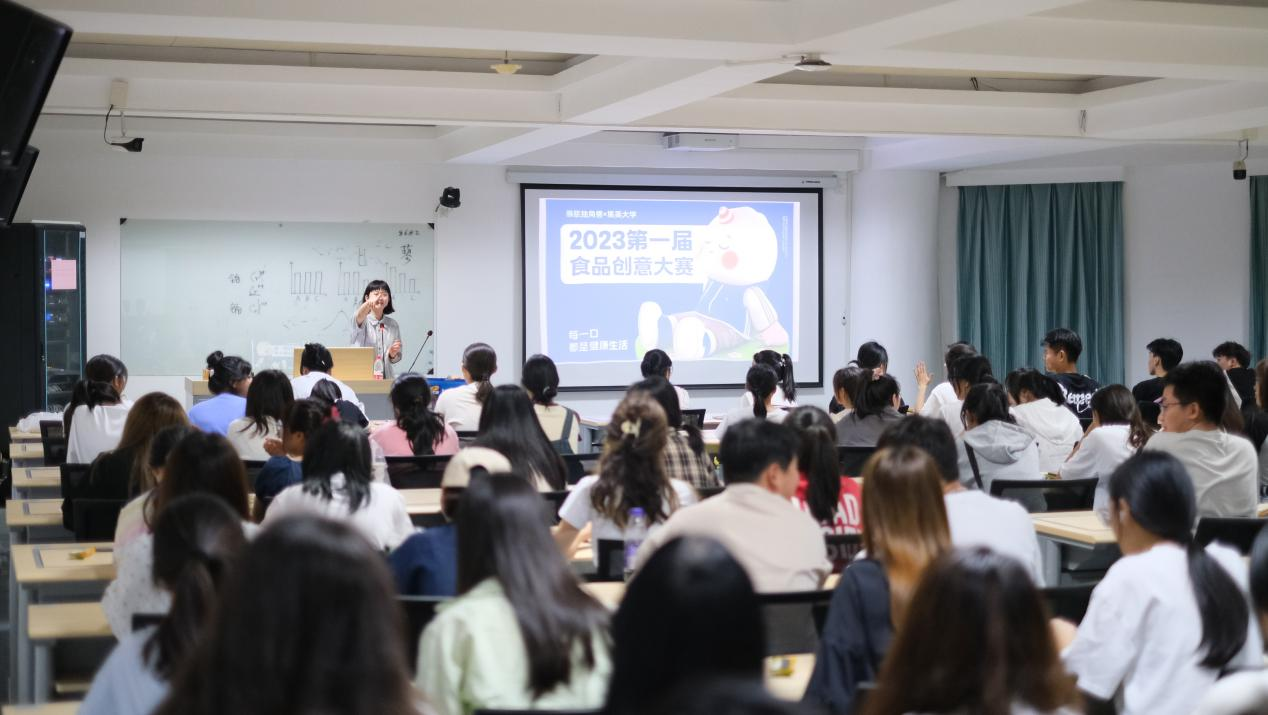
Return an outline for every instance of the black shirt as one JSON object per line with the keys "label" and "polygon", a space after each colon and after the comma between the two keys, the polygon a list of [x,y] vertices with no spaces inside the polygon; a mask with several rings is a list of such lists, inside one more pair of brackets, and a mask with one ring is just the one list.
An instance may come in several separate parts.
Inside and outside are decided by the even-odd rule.
{"label": "black shirt", "polygon": [[1091,397],[1099,387],[1099,383],[1091,377],[1075,373],[1047,373],[1052,378],[1059,384],[1066,399],[1066,407],[1082,420],[1092,420]]}
{"label": "black shirt", "polygon": [[802,701],[822,707],[828,712],[844,714],[852,712],[860,684],[875,681],[893,635],[890,608],[890,591],[887,577],[881,564],[871,558],[852,563],[844,571],[832,597],[815,661],[815,666]]}
{"label": "black shirt", "polygon": [[1152,377],[1136,384],[1132,389],[1133,397],[1139,402],[1155,402],[1161,398],[1163,393],[1163,378],[1159,377]]}

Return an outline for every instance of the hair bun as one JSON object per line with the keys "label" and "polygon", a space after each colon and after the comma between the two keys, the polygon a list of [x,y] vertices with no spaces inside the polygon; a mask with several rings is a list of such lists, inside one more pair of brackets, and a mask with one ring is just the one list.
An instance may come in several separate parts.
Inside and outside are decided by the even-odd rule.
{"label": "hair bun", "polygon": [[224,355],[222,351],[217,350],[208,355],[206,359],[206,365],[209,370],[214,370],[220,363],[223,359]]}

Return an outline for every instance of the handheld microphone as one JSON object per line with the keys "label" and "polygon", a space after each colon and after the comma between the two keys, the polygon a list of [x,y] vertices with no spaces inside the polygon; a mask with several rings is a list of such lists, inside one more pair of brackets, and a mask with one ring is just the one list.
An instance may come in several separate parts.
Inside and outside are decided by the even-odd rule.
{"label": "handheld microphone", "polygon": [[432,336],[433,334],[433,330],[428,330],[424,341],[420,346],[420,348],[406,372],[411,372],[426,345]]}

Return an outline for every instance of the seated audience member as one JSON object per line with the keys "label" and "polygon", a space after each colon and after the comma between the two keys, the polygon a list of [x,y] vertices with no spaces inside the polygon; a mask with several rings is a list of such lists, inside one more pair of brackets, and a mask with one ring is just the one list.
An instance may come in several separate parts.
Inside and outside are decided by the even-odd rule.
{"label": "seated audience member", "polygon": [[266,525],[293,514],[309,514],[346,522],[379,550],[392,550],[414,531],[403,495],[390,485],[372,479],[369,441],[363,431],[344,423],[330,422],[319,427],[312,436],[306,436],[302,465],[304,481],[286,488],[275,496],[262,522]]}
{"label": "seated audience member", "polygon": [[566,489],[566,467],[542,429],[526,391],[516,385],[501,385],[491,391],[484,402],[479,423],[479,435],[472,445],[490,448],[508,457],[517,471],[529,477],[538,491],[561,491]]}
{"label": "seated audience member", "polygon": [[867,383],[855,394],[854,409],[852,413],[838,422],[836,428],[838,446],[849,447],[874,447],[879,436],[887,427],[904,418],[897,409],[901,401],[899,395],[899,385],[892,376],[881,374]]}
{"label": "seated audience member", "polygon": [[193,405],[189,412],[189,417],[192,424],[205,432],[226,435],[230,423],[246,415],[246,401],[253,375],[251,364],[238,356],[224,356],[222,352],[216,351],[207,356],[206,363],[209,373],[208,388],[214,397]]}
{"label": "seated audience member", "polygon": [[321,380],[329,380],[339,387],[342,397],[355,404],[364,412],[364,407],[357,397],[355,391],[343,382],[331,375],[334,365],[331,353],[325,346],[319,343],[309,343],[304,346],[301,356],[300,375],[291,379],[294,399],[304,399],[310,396],[314,386]]}
{"label": "seated audience member", "polygon": [[1035,438],[1026,430],[1018,426],[1009,410],[1008,398],[1003,387],[997,384],[980,384],[968,391],[962,410],[962,417],[966,430],[957,440],[958,462],[961,482],[970,489],[975,488],[989,494],[992,481],[997,478],[1010,480],[1041,479],[1038,450]]}
{"label": "seated audience member", "polygon": [[455,524],[462,495],[469,484],[473,474],[504,474],[512,471],[511,463],[502,455],[487,448],[469,447],[456,454],[446,466],[441,483],[441,511],[447,523],[414,533],[390,554],[389,561],[399,592],[403,595],[426,596],[454,596],[457,592],[457,533]]}
{"label": "seated audience member", "polygon": [[945,423],[935,418],[909,418],[894,425],[882,435],[878,448],[893,449],[907,446],[921,449],[931,456],[938,468],[952,544],[959,548],[984,546],[1014,558],[1024,566],[1037,585],[1044,586],[1042,556],[1033,520],[1023,507],[1014,501],[993,497],[979,490],[966,489],[960,481],[956,443]]}
{"label": "seated audience member", "polygon": [[523,367],[521,383],[531,398],[536,415],[547,438],[559,454],[581,454],[581,416],[575,411],[556,403],[560,381],[556,365],[548,356],[538,354],[528,358]]}
{"label": "seated audience member", "polygon": [[303,458],[308,436],[315,434],[318,428],[328,420],[329,416],[318,401],[306,398],[294,401],[288,413],[283,428],[280,455],[271,457],[260,470],[252,487],[256,497],[255,510],[257,521],[262,520],[268,502],[285,489],[303,481]]}
{"label": "seated audience member", "polygon": [[[656,377],[661,377],[668,381],[672,378],[673,364],[669,355],[663,350],[655,348],[645,352],[640,368],[644,380]],[[689,410],[689,392],[675,384],[673,388],[676,393],[680,410]]]}
{"label": "seated audience member", "polygon": [[459,441],[455,430],[444,422],[440,415],[431,409],[432,391],[427,379],[419,373],[406,372],[395,378],[390,395],[395,420],[378,428],[371,435],[371,440],[381,448],[385,456],[450,455],[458,453]]}
{"label": "seated audience member", "polygon": [[1219,366],[1224,371],[1238,398],[1240,403],[1253,402],[1254,397],[1255,373],[1251,366],[1253,360],[1250,352],[1243,346],[1235,342],[1229,341],[1220,344],[1212,351],[1212,355]]}
{"label": "seated audience member", "polygon": [[189,658],[203,632],[216,598],[216,588],[246,544],[240,519],[221,499],[207,495],[196,494],[174,500],[156,522],[154,535],[153,581],[173,598],[171,608],[158,624],[124,634],[95,676],[79,712],[83,715],[149,715],[166,695],[168,683]]}
{"label": "seated audience member", "polygon": [[1048,332],[1042,341],[1045,370],[1058,383],[1065,398],[1065,406],[1081,419],[1091,419],[1090,399],[1099,387],[1099,383],[1092,378],[1078,372],[1077,362],[1083,351],[1083,344],[1079,335],[1070,329],[1058,328]]}
{"label": "seated audience member", "polygon": [[1108,484],[1110,474],[1123,462],[1142,448],[1150,438],[1151,432],[1143,421],[1135,397],[1122,385],[1111,385],[1100,389],[1092,396],[1092,422],[1083,438],[1067,461],[1060,468],[1061,479],[1098,479],[1094,507],[1098,512],[1108,509]]}
{"label": "seated audience member", "polygon": [[765,365],[752,365],[747,372],[745,384],[746,395],[753,399],[726,414],[717,428],[715,432],[719,440],[723,437],[730,426],[738,422],[755,418],[781,423],[788,413],[775,405],[774,398],[776,393],[778,379],[774,370]]}
{"label": "seated audience member", "polygon": [[168,427],[158,431],[154,436],[149,447],[146,468],[143,474],[146,479],[138,496],[129,501],[123,508],[116,523],[114,542],[114,552],[118,553],[129,543],[138,536],[150,530],[145,518],[145,508],[158,484],[162,481],[165,471],[165,464],[170,453],[185,437],[197,429],[187,424]]}
{"label": "seated audience member", "polygon": [[650,558],[637,578],[631,582],[612,621],[614,646],[612,677],[604,712],[613,715],[677,712],[667,700],[681,686],[698,684],[707,679],[723,677],[762,684],[765,636],[759,602],[745,570],[718,541],[702,537],[684,537],[668,542]]}
{"label": "seated audience member", "polygon": [[1011,372],[1007,379],[1008,389],[1013,405],[1010,411],[1016,423],[1035,437],[1039,454],[1039,467],[1042,472],[1056,473],[1080,441],[1083,431],[1078,418],[1064,406],[1064,396],[1055,380],[1034,369],[1025,368]]}
{"label": "seated audience member", "polygon": [[[147,498],[143,508],[145,523],[151,528],[160,520],[168,505],[180,497],[192,494],[208,494],[224,501],[240,519],[248,536],[254,533],[255,527],[250,521],[246,475],[243,463],[226,439],[221,435],[192,431],[173,448],[165,465],[163,478]],[[122,549],[113,553],[117,577],[106,587],[102,607],[112,631],[118,639],[132,632],[132,617],[136,614],[166,614],[171,604],[171,593],[159,588],[153,579],[154,533],[147,531],[135,537]]]}
{"label": "seated audience member", "polygon": [[[163,393],[149,393],[139,399],[128,413],[118,447],[99,456],[93,461],[86,488],[77,495],[81,498],[130,500],[152,487],[156,481],[149,464],[150,447],[156,434],[168,427],[189,425],[186,414],[179,401]],[[66,498],[63,507],[64,514],[69,516],[73,499]]]}
{"label": "seated audience member", "polygon": [[[771,401],[775,406],[786,409],[790,409],[796,406],[796,385],[792,358],[786,354],[781,354],[772,350],[762,350],[755,353],[752,361],[754,366],[764,365],[770,368],[776,374],[776,387]],[[745,406],[752,407],[755,403],[755,396],[749,391],[742,398]]]}
{"label": "seated audience member", "polygon": [[254,377],[246,394],[245,416],[230,423],[226,435],[244,461],[265,461],[270,457],[264,447],[265,440],[281,438],[282,422],[294,400],[291,384],[285,374],[277,370],[265,370]]}
{"label": "seated audience member", "polygon": [[838,423],[854,412],[854,398],[872,379],[872,374],[870,370],[851,365],[836,371],[833,377],[833,392],[834,396],[829,408],[836,409],[830,413],[833,423]]}
{"label": "seated audience member", "polygon": [[[1261,667],[1224,676],[1210,688],[1193,715],[1255,715],[1263,712],[1268,702],[1268,669]],[[1268,628],[1268,530],[1260,530],[1252,548],[1249,561],[1249,587],[1252,598],[1253,617],[1262,636]]]}
{"label": "seated audience member", "polygon": [[[63,433],[68,439],[72,432],[74,416],[81,406],[96,406],[102,404],[117,402],[127,408],[131,408],[131,401],[123,397],[128,379],[128,371],[123,362],[111,355],[99,354],[89,359],[85,365],[84,377],[76,382],[69,400],[62,414]],[[116,434],[121,433],[124,418],[114,414],[118,427]],[[113,393],[102,386],[113,388]],[[77,463],[88,463],[90,460]]]}
{"label": "seated audience member", "polygon": [[816,407],[802,406],[793,410],[785,421],[798,437],[799,445],[797,459],[800,475],[797,491],[792,501],[817,521],[825,534],[851,534],[861,532],[861,487],[857,481],[842,474],[836,444],[836,426],[825,412]]}
{"label": "seated audience member", "polygon": [[[889,360],[887,350],[879,342],[869,341],[860,345],[856,355],[856,359],[850,362],[848,366],[868,371],[869,380],[873,379],[887,373]],[[845,407],[844,403],[840,403],[835,395],[829,405],[829,413],[835,415],[842,411]],[[850,394],[851,400],[855,392],[851,390]]]}
{"label": "seated audience member", "polygon": [[221,589],[219,605],[192,655],[190,664],[175,675],[168,696],[155,715],[276,715],[280,713],[321,713],[325,715],[420,715],[425,712],[410,685],[403,620],[382,556],[347,525],[318,518],[294,516],[274,523],[246,548]]}
{"label": "seated audience member", "polygon": [[[948,367],[948,378],[956,396],[956,413],[953,420],[948,420],[947,423],[954,436],[958,438],[964,433],[965,428],[962,415],[963,401],[972,387],[981,384],[997,384],[989,359],[981,355],[974,354],[956,358]],[[941,416],[945,421],[948,416],[945,409]]]}
{"label": "seated audience member", "polygon": [[665,412],[670,431],[663,454],[662,462],[666,476],[672,480],[680,480],[698,488],[715,488],[722,485],[716,473],[712,458],[707,452],[700,429],[694,425],[685,424],[677,399],[676,388],[663,378],[651,377],[632,385],[630,389],[644,391],[657,401]]}
{"label": "seated audience member", "polygon": [[905,447],[878,451],[864,469],[863,546],[867,556],[846,566],[833,594],[803,702],[836,713],[851,713],[861,684],[875,681],[893,635],[894,624],[902,623],[913,593],[926,567],[951,546],[938,468],[929,454],[917,448]]}
{"label": "seated audience member", "polygon": [[928,385],[932,379],[925,364],[921,362],[917,364],[916,375],[918,394],[915,410],[919,415],[926,417],[941,418],[955,431],[960,424],[959,415],[963,400],[957,396],[955,386],[952,381],[950,367],[954,362],[962,358],[977,355],[976,350],[971,344],[962,341],[948,345],[944,355],[944,369],[947,379],[935,386],[926,400],[925,393]]}
{"label": "seated audience member", "polygon": [[1230,415],[1240,423],[1240,414],[1229,410],[1230,391],[1218,366],[1210,362],[1193,362],[1180,365],[1166,376],[1160,421],[1164,429],[1150,438],[1144,449],[1169,453],[1179,459],[1191,478],[1195,491],[1199,516],[1232,517],[1254,517],[1258,504],[1258,457],[1250,441],[1236,433],[1240,424],[1227,431],[1220,422]]}
{"label": "seated audience member", "polygon": [[[929,565],[916,590],[882,667],[876,691],[868,696],[863,711],[867,715],[903,715],[907,713],[1040,713],[1070,715],[1080,711],[1077,691],[1059,659],[1042,596],[1021,565],[1012,558],[981,547],[946,554]],[[952,657],[952,653],[972,653],[973,657]]]}
{"label": "seated audience member", "polygon": [[68,406],[69,416],[63,416],[64,428],[68,419],[70,425],[64,433],[66,437],[66,462],[72,464],[90,464],[101,454],[117,448],[121,440],[128,414],[133,405],[122,397],[121,387],[126,387],[127,377],[125,368],[118,362],[118,369],[123,372],[109,381],[89,379],[82,379],[75,386],[72,399],[73,407]]}
{"label": "seated audience member", "polygon": [[322,379],[318,381],[313,387],[308,399],[316,401],[324,407],[326,411],[334,420],[363,429],[369,426],[369,422],[364,413],[357,405],[344,398],[338,385],[334,381]]}
{"label": "seated audience member", "polygon": [[646,536],[630,531],[630,521],[636,509],[645,516],[647,534],[658,530],[674,512],[698,501],[690,483],[668,478],[663,468],[663,455],[669,432],[665,415],[659,404],[647,392],[632,389],[617,407],[607,425],[605,442],[597,476],[584,476],[569,493],[559,511],[560,522],[555,531],[555,540],[570,559],[575,550],[575,542],[581,531],[591,525],[591,539],[622,541],[628,538],[642,538]]}
{"label": "seated audience member", "polygon": [[1148,355],[1148,372],[1152,377],[1136,384],[1131,390],[1133,397],[1140,405],[1141,413],[1147,424],[1156,424],[1158,416],[1157,403],[1161,400],[1163,389],[1163,380],[1168,372],[1180,364],[1183,357],[1183,348],[1178,341],[1168,338],[1159,338],[1152,341],[1147,345]]}
{"label": "seated audience member", "polygon": [[1110,478],[1110,523],[1123,556],[1113,564],[1094,590],[1088,610],[1076,632],[1067,625],[1059,629],[1061,641],[1071,640],[1061,654],[1068,670],[1077,676],[1079,688],[1092,698],[1119,700],[1118,712],[1128,715],[1192,712],[1223,671],[1263,664],[1262,638],[1247,606],[1246,568],[1238,552],[1216,543],[1203,550],[1193,542],[1193,529],[1198,516],[1192,482],[1179,461],[1167,454],[1146,452],[1126,460]]}
{"label": "seated audience member", "polygon": [[604,701],[611,671],[607,610],[582,588],[553,541],[542,518],[542,500],[522,476],[494,475],[473,477],[463,497],[457,520],[458,572],[458,597],[441,610],[423,632],[419,650],[416,684],[438,715],[464,715],[480,709],[535,709],[556,710],[598,708]]}
{"label": "seated audience member", "polygon": [[758,592],[802,591],[819,589],[831,569],[822,532],[814,520],[791,503],[800,480],[797,458],[798,440],[790,428],[765,420],[752,419],[736,423],[721,441],[719,456],[727,486],[723,493],[674,514],[661,528],[650,535],[638,551],[636,565],[641,567],[660,545],[680,536],[695,535],[712,537],[721,542],[745,568]]}
{"label": "seated audience member", "polygon": [[462,375],[467,384],[443,391],[437,399],[435,409],[445,420],[446,424],[458,431],[474,431],[479,428],[483,404],[492,392],[491,377],[497,370],[497,356],[492,347],[484,343],[473,343],[464,350],[462,361]]}

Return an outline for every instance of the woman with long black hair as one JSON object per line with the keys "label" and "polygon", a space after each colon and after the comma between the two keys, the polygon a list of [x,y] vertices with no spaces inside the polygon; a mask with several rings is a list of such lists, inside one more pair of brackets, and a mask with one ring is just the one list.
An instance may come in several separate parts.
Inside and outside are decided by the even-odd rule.
{"label": "woman with long black hair", "polygon": [[100,453],[113,449],[119,444],[132,403],[122,398],[128,379],[127,367],[116,357],[103,354],[92,357],[86,365],[84,378],[76,384],[62,418],[64,431],[67,441],[67,462],[89,464]]}
{"label": "woman with long black hair", "polygon": [[747,372],[745,381],[746,399],[739,406],[725,415],[715,432],[717,439],[721,440],[729,426],[743,420],[757,418],[781,423],[788,413],[782,408],[777,406],[774,400],[778,389],[778,375],[770,366],[755,363]]}
{"label": "woman with long black hair", "polygon": [[1124,715],[1190,713],[1223,672],[1262,664],[1262,638],[1248,606],[1247,568],[1238,552],[1218,544],[1202,549],[1192,539],[1197,510],[1193,484],[1182,463],[1166,453],[1144,452],[1125,461],[1110,477],[1110,524],[1124,557],[1113,564],[1094,591],[1088,611],[1063,656],[1067,668],[1078,677],[1078,687],[1092,697],[1108,701],[1121,691],[1120,713]]}
{"label": "woman with long black hair", "polygon": [[459,450],[459,440],[453,428],[445,424],[440,415],[431,409],[432,393],[430,385],[424,376],[418,373],[408,372],[395,379],[390,394],[395,420],[378,428],[371,435],[371,440],[381,448],[385,456],[440,455],[453,455]]}
{"label": "woman with long black hair", "polygon": [[850,477],[842,475],[838,456],[836,426],[828,415],[817,407],[803,406],[793,410],[784,422],[795,431],[799,441],[798,462],[800,478],[794,503],[813,517],[827,534],[848,534],[861,532],[862,525],[861,510],[862,491],[859,483]]}
{"label": "woman with long black hair", "polygon": [[516,468],[530,478],[535,487],[542,491],[563,491],[566,487],[566,467],[542,429],[527,392],[517,385],[503,385],[492,389],[485,401],[480,415],[479,434],[473,445],[492,449],[506,456]]}

